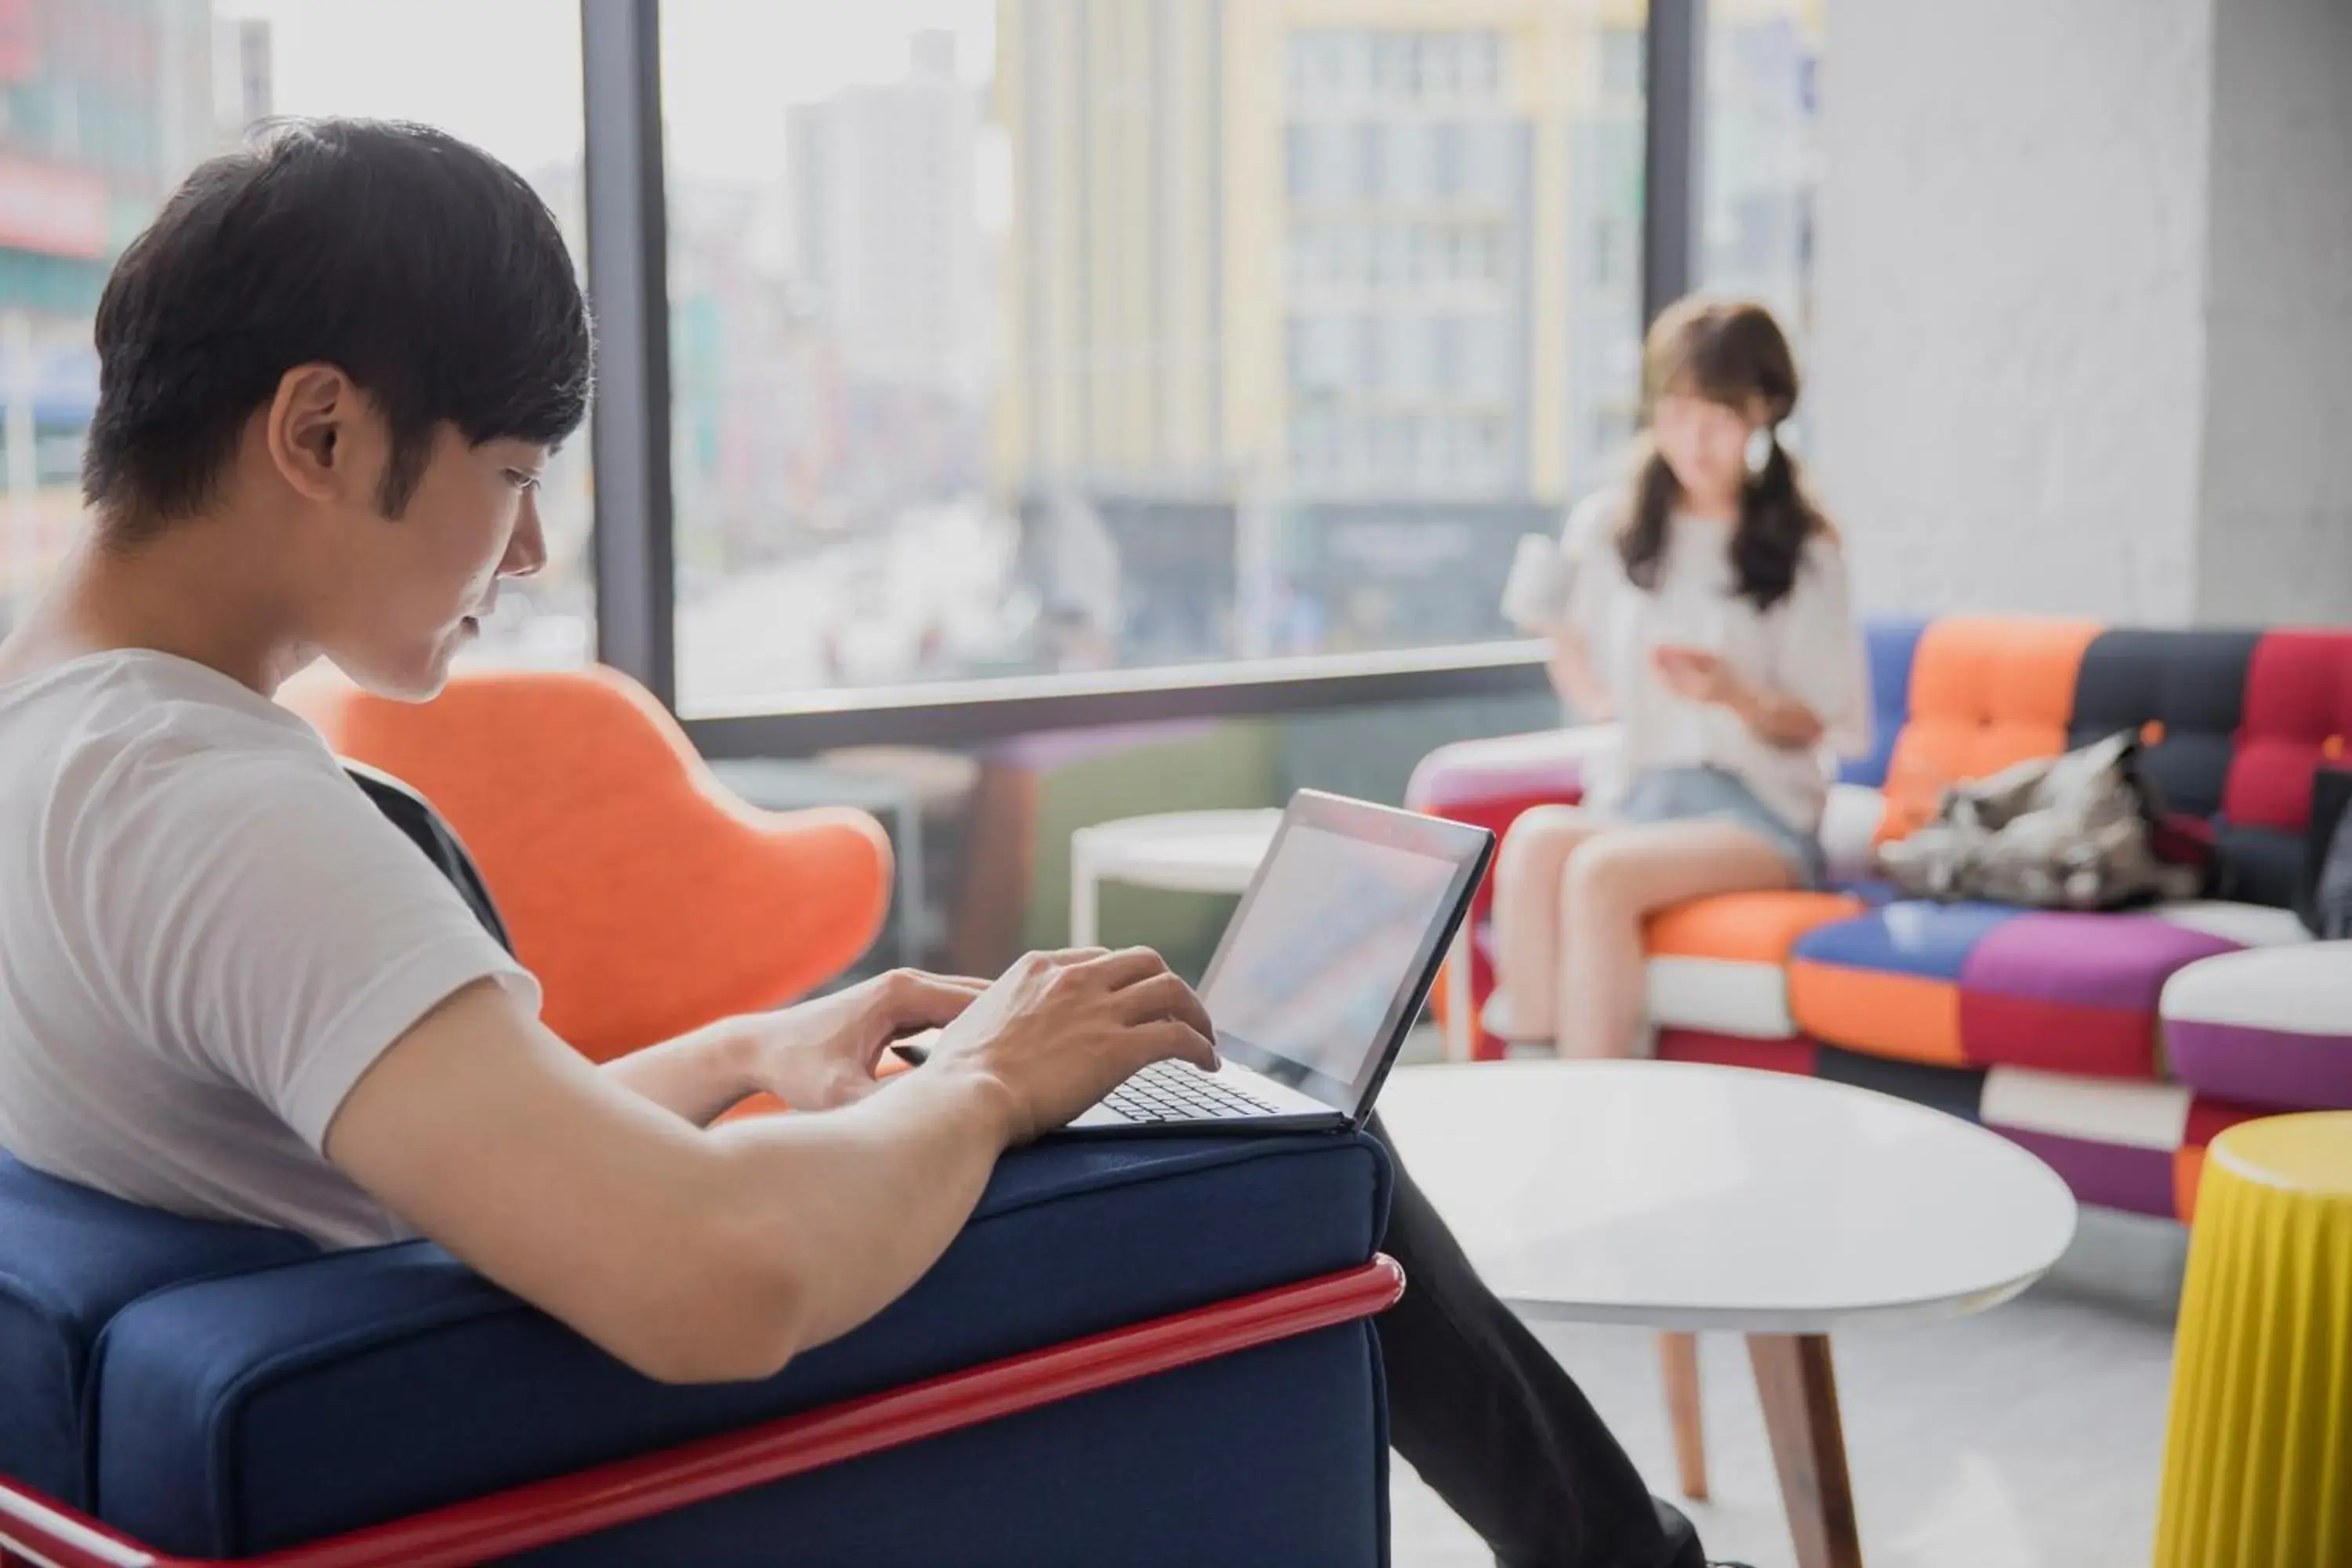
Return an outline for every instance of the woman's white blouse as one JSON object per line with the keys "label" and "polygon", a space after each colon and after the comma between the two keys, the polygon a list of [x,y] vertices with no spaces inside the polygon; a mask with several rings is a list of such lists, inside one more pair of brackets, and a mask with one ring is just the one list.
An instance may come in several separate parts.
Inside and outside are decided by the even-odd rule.
{"label": "woman's white blouse", "polygon": [[[1734,523],[1681,514],[1671,515],[1654,591],[1643,590],[1627,576],[1616,542],[1622,497],[1607,493],[1589,498],[1571,510],[1560,543],[1569,570],[1562,619],[1584,644],[1593,675],[1609,691],[1624,739],[1614,766],[1589,792],[1593,804],[1606,807],[1638,773],[1662,768],[1712,765],[1738,775],[1767,807],[1801,831],[1817,832],[1838,756],[1862,753],[1871,743],[1866,658],[1853,613],[1845,559],[1834,538],[1820,532],[1805,544],[1790,591],[1763,613],[1737,593],[1737,573],[1728,552]],[[1745,684],[1803,702],[1825,725],[1821,743],[1806,750],[1775,745],[1756,735],[1734,712],[1678,696],[1656,674],[1651,653],[1672,644],[1717,652]]]}

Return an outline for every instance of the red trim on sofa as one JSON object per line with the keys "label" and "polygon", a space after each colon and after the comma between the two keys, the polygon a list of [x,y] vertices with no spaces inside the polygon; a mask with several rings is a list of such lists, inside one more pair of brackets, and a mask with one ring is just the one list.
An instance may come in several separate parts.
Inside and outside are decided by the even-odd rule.
{"label": "red trim on sofa", "polygon": [[2202,1148],[2228,1129],[2246,1121],[2287,1113],[2276,1109],[2264,1109],[2210,1099],[2200,1094],[2193,1098],[2188,1114],[2182,1144],[2183,1148]]}
{"label": "red trim on sofa", "polygon": [[[1394,1304],[1405,1288],[1403,1270],[1383,1254],[1360,1267],[1132,1325],[799,1415],[509,1489],[309,1544],[236,1561],[236,1568],[457,1568],[565,1541],[821,1468],[1222,1355],[1376,1314]],[[41,1495],[0,1477],[0,1568],[214,1568],[214,1563],[157,1553]]]}
{"label": "red trim on sofa", "polygon": [[1966,1063],[1975,1066],[2009,1065],[2060,1073],[2137,1081],[2156,1079],[2156,1023],[2152,1008],[2100,1007],[1962,988],[1958,999],[1959,1029]]}
{"label": "red trim on sofa", "polygon": [[1654,1051],[1657,1059],[1739,1067],[1812,1078],[1818,1071],[1818,1044],[1805,1036],[1779,1039],[1759,1039],[1668,1026],[1657,1029]]}

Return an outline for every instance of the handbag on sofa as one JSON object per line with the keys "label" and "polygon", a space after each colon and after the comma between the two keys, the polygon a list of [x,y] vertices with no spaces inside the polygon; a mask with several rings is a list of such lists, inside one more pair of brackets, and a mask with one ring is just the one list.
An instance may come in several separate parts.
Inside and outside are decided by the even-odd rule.
{"label": "handbag on sofa", "polygon": [[1941,900],[1971,899],[2039,908],[2089,910],[2116,909],[2158,899],[2194,897],[2204,877],[2200,867],[2167,862],[2158,852],[2158,835],[2165,816],[2160,795],[2140,764],[2142,743],[2136,731],[2121,731],[2056,758],[2036,758],[1945,790],[1935,818],[1907,837],[1881,847],[1878,859],[1886,876],[1907,896]]}

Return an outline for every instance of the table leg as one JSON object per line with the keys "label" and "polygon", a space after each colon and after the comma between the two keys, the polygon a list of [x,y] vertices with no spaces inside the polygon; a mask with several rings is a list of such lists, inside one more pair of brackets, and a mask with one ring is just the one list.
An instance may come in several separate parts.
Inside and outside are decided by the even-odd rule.
{"label": "table leg", "polygon": [[1747,1340],[1800,1568],[1861,1568],[1862,1557],[1835,1387],[1830,1342],[1826,1336],[1750,1334]]}
{"label": "table leg", "polygon": [[1696,1336],[1691,1333],[1661,1332],[1657,1338],[1674,1437],[1681,1494],[1691,1500],[1704,1501],[1708,1500]]}

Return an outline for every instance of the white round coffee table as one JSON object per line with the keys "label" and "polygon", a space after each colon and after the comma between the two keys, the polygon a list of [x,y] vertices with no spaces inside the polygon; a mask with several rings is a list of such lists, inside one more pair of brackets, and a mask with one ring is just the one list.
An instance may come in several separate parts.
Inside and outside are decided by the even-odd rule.
{"label": "white round coffee table", "polygon": [[1856,1568],[1861,1559],[1827,1335],[1848,1324],[1918,1322],[1984,1310],[2014,1297],[2054,1265],[2074,1234],[2075,1202],[2061,1178],[2032,1155],[1996,1134],[1942,1112],[1845,1085],[1743,1068],[1642,1061],[1494,1063],[1402,1068],[1381,1094],[1380,1116],[1417,1184],[1452,1226],[1488,1286],[1525,1316],[1645,1325],[1660,1329],[1685,1491],[1706,1494],[1693,1332],[1723,1330],[1746,1335],[1800,1563],[1806,1568]]}
{"label": "white round coffee table", "polygon": [[1076,829],[1071,841],[1071,946],[1096,946],[1098,936],[1098,888],[1110,879],[1156,889],[1237,894],[1244,892],[1270,844],[1283,813],[1277,809],[1238,809],[1163,814],[1118,820]]}

